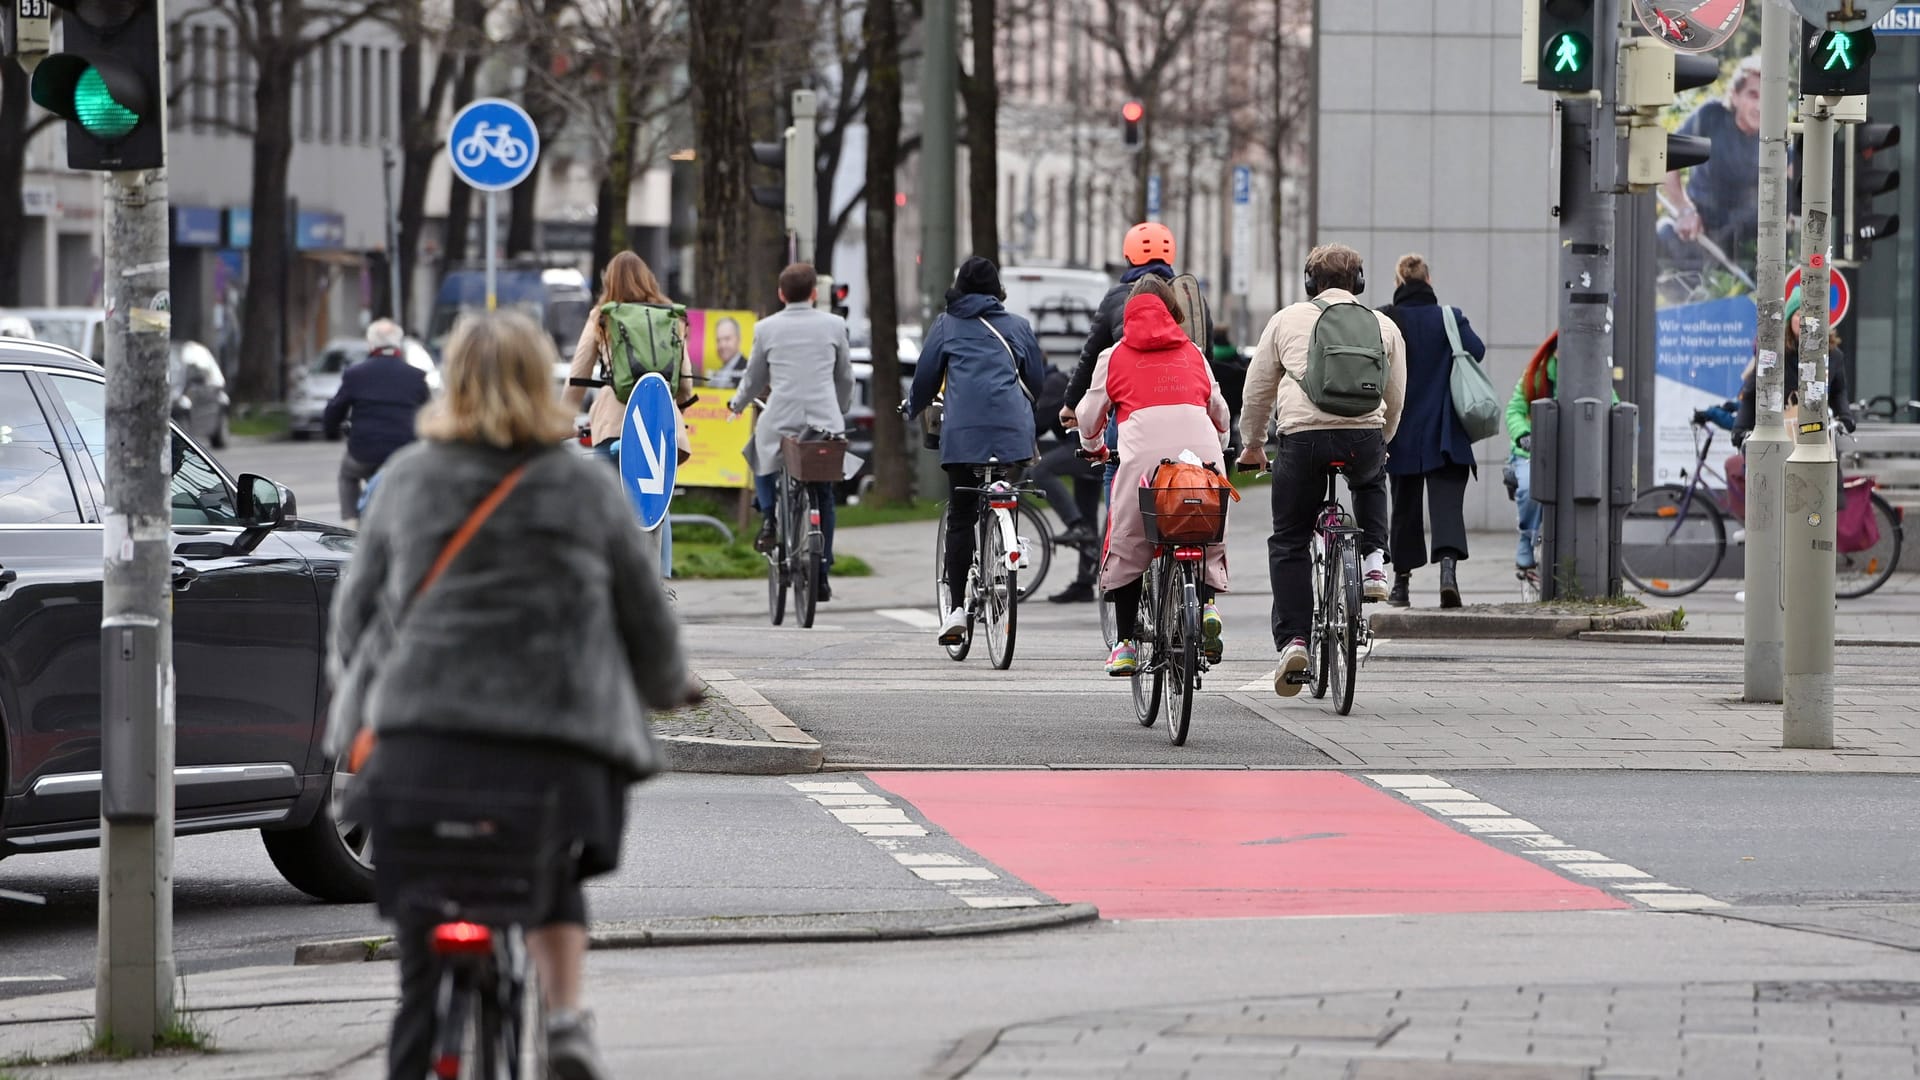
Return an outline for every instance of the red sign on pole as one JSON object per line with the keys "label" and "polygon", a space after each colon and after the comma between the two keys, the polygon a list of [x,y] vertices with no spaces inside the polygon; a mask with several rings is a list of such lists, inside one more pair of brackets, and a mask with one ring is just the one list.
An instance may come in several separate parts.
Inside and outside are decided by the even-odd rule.
{"label": "red sign on pole", "polygon": [[[1838,325],[1850,309],[1850,285],[1842,272],[1837,267],[1829,270],[1830,282],[1829,311],[1829,325]],[[1796,267],[1786,276],[1785,295],[1789,298],[1801,282],[1801,269]]]}

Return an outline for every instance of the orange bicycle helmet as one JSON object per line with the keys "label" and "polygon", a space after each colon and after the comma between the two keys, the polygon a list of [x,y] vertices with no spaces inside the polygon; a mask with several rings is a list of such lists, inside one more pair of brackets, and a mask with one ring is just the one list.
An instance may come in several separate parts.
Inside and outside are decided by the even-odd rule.
{"label": "orange bicycle helmet", "polygon": [[1171,266],[1175,261],[1176,248],[1174,236],[1165,225],[1155,222],[1143,222],[1128,229],[1123,242],[1123,255],[1131,266],[1140,266],[1156,260]]}

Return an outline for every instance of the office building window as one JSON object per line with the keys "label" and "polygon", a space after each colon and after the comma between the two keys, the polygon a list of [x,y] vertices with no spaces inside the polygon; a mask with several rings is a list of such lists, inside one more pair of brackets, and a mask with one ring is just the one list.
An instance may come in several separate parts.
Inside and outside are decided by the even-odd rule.
{"label": "office building window", "polygon": [[[184,59],[183,28],[179,23],[168,25],[167,34],[168,78],[170,87],[177,88],[182,87]],[[182,127],[184,109],[170,103],[166,108],[169,129],[177,130]]]}
{"label": "office building window", "polygon": [[340,46],[339,115],[339,142],[346,143],[352,139],[354,117],[353,104],[354,100],[352,74],[354,49],[352,45],[344,44]]}
{"label": "office building window", "polygon": [[368,46],[361,46],[359,52],[360,138],[363,143],[371,142],[373,135],[372,113],[373,109],[372,78],[372,49]]}
{"label": "office building window", "polygon": [[254,59],[245,48],[236,51],[237,60],[236,67],[238,75],[237,98],[235,106],[236,121],[243,133],[250,133],[254,122],[254,97],[256,90],[256,71]]}
{"label": "office building window", "polygon": [[210,79],[210,68],[208,63],[206,27],[196,25],[190,29],[190,89],[191,119],[193,131],[201,131],[205,129],[209,111],[207,96]]}
{"label": "office building window", "polygon": [[380,52],[379,130],[379,138],[384,141],[390,139],[392,132],[392,118],[395,107],[392,90],[393,50],[383,48]]}
{"label": "office building window", "polygon": [[334,76],[334,53],[331,47],[323,47],[318,50],[319,66],[317,95],[319,108],[319,139],[323,142],[330,142],[333,136]]}
{"label": "office building window", "polygon": [[231,118],[229,112],[229,103],[235,91],[233,80],[228,29],[218,27],[214,32],[215,84],[214,88],[213,117],[217,130],[223,133],[230,130]]}
{"label": "office building window", "polygon": [[300,106],[300,140],[311,141],[315,138],[315,105],[313,91],[313,61],[310,55],[299,61],[298,68],[298,75]]}

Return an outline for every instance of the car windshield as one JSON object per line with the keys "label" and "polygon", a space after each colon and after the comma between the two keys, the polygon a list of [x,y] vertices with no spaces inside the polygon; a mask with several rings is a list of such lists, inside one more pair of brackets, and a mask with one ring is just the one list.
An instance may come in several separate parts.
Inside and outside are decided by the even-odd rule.
{"label": "car windshield", "polygon": [[365,348],[334,347],[328,349],[312,362],[309,369],[310,373],[323,375],[338,374],[365,356]]}
{"label": "car windshield", "polygon": [[71,349],[84,355],[88,352],[86,339],[87,321],[82,319],[58,317],[29,317],[35,338]]}

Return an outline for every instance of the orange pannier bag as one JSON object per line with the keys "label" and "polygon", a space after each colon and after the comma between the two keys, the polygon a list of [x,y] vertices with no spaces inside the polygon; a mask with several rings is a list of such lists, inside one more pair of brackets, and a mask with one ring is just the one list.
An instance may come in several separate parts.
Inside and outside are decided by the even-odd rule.
{"label": "orange pannier bag", "polygon": [[1239,501],[1240,497],[1229,481],[1211,465],[1196,465],[1164,458],[1140,490],[1140,504],[1147,540],[1157,544],[1216,544],[1224,542],[1228,500]]}

